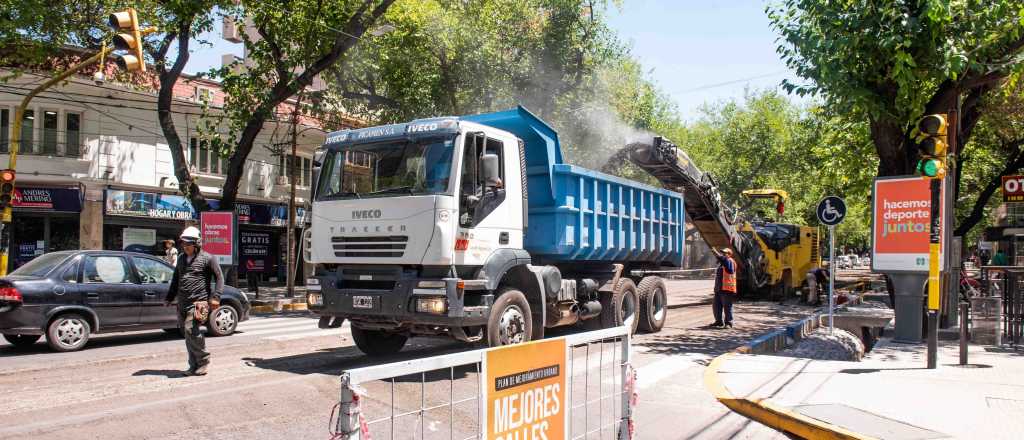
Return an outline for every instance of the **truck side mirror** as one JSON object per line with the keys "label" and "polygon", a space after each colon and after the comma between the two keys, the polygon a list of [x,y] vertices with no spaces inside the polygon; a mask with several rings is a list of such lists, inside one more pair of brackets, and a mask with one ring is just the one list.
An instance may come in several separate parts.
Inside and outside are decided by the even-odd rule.
{"label": "truck side mirror", "polygon": [[500,177],[499,157],[494,154],[484,154],[481,158],[481,165],[484,183],[485,187],[490,188],[500,187],[502,183]]}

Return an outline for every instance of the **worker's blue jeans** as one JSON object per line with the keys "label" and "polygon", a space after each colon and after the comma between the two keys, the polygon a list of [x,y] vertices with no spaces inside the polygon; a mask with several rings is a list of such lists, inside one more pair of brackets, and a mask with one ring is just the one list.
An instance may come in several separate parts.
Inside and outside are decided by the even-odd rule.
{"label": "worker's blue jeans", "polygon": [[[713,308],[713,312],[715,320],[715,324],[724,324],[728,325],[732,323],[733,318],[732,311],[733,301],[736,294],[728,292],[716,292],[714,297]],[[724,322],[723,319],[723,310],[724,312]]]}

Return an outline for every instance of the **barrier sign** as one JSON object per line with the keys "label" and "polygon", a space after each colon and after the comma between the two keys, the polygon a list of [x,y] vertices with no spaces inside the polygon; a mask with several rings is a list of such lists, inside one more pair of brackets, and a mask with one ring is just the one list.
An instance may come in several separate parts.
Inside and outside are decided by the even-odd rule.
{"label": "barrier sign", "polygon": [[202,249],[214,256],[220,265],[234,265],[237,229],[235,212],[216,212],[206,211],[200,213],[201,223]]}
{"label": "barrier sign", "polygon": [[485,438],[489,440],[550,440],[567,438],[568,404],[566,400],[567,350],[564,337],[497,348],[488,351],[483,361],[484,377],[484,421],[482,425],[486,430]]}
{"label": "barrier sign", "polygon": [[1013,175],[1009,176],[1002,176],[1002,186],[1003,202],[1024,202],[1024,175]]}
{"label": "barrier sign", "polygon": [[[874,181],[872,220],[872,270],[878,272],[920,272],[927,273],[929,269],[929,238],[931,199],[929,180],[916,177],[879,178]],[[944,228],[944,207],[940,206],[940,228]],[[943,267],[944,251],[940,248],[940,267]],[[944,200],[944,188],[939,200]]]}

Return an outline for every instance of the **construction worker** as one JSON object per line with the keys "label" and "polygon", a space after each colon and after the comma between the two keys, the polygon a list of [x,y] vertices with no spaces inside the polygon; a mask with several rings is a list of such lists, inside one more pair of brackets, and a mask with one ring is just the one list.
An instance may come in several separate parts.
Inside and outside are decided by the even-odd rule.
{"label": "construction worker", "polygon": [[[184,333],[188,357],[188,370],[183,373],[187,376],[201,376],[206,374],[210,355],[205,346],[205,342],[200,327],[219,305],[224,286],[221,270],[214,257],[201,249],[200,231],[195,226],[188,226],[180,236],[183,252],[178,258],[165,302],[169,306],[176,298],[178,306],[179,327]],[[211,286],[211,281],[215,281],[215,286]]]}
{"label": "construction worker", "polygon": [[[827,289],[825,286],[827,285],[830,276],[827,261],[820,267],[811,269],[806,275],[806,279],[808,286],[807,294],[803,297],[803,302],[813,305],[819,305],[821,292]],[[810,297],[814,297],[814,303],[810,302]]]}
{"label": "construction worker", "polygon": [[732,327],[732,308],[733,302],[737,294],[737,289],[736,264],[733,258],[733,251],[729,248],[723,248],[720,252],[712,247],[712,251],[719,262],[719,267],[716,273],[714,290],[713,313],[715,320],[709,327],[715,328]]}

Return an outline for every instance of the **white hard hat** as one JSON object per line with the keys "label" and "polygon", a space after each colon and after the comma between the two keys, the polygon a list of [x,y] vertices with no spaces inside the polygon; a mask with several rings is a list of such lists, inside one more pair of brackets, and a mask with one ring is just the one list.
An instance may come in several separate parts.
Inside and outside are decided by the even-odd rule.
{"label": "white hard hat", "polygon": [[180,238],[182,241],[195,243],[199,243],[201,239],[200,233],[199,229],[193,226],[189,226],[181,233]]}

